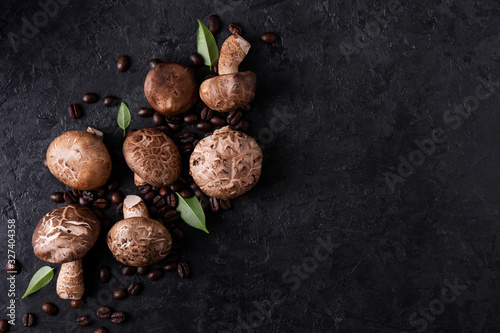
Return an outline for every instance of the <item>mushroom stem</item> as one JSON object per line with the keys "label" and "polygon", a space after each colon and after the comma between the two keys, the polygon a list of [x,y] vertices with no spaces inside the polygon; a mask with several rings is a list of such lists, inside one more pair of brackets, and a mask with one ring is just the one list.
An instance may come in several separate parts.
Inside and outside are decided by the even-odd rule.
{"label": "mushroom stem", "polygon": [[135,195],[127,195],[123,203],[123,214],[125,219],[132,217],[149,217],[149,215],[147,207],[143,200],[139,196]]}
{"label": "mushroom stem", "polygon": [[136,174],[134,172],[134,182],[136,186],[140,186],[148,184],[146,181]]}
{"label": "mushroom stem", "polygon": [[219,59],[218,66],[219,75],[237,73],[239,64],[241,63],[248,53],[251,46],[245,39],[238,35],[232,35],[226,39],[221,47]]}
{"label": "mushroom stem", "polygon": [[102,140],[103,138],[103,132],[100,131],[91,127],[89,127],[87,128],[87,132],[88,132],[97,136],[98,138]]}
{"label": "mushroom stem", "polygon": [[57,281],[56,291],[60,298],[67,299],[81,299],[84,293],[84,285],[82,263],[81,259],[61,264],[61,269]]}

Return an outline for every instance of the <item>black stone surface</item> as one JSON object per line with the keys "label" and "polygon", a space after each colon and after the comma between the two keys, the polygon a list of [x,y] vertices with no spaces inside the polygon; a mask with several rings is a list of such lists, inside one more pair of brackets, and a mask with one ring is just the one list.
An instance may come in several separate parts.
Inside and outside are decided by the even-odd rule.
{"label": "black stone surface", "polygon": [[[15,219],[15,254],[23,266],[15,281],[15,332],[23,331],[22,316],[29,311],[38,317],[30,332],[91,332],[101,324],[113,332],[496,332],[500,323],[499,260],[500,140],[498,107],[500,83],[500,5],[494,0],[350,1],[96,1],[61,0],[55,8],[51,0],[29,1],[3,0],[0,4],[0,145],[1,194],[0,259],[7,260],[8,219]],[[55,294],[55,279],[39,292],[20,300],[31,276],[43,263],[32,254],[31,235],[38,220],[57,205],[50,202],[49,194],[65,188],[41,164],[50,141],[66,130],[84,130],[88,125],[101,129],[111,145],[119,147],[123,136],[115,121],[117,108],[109,109],[100,104],[84,105],[84,116],[76,121],[68,117],[67,105],[80,102],[85,91],[117,96],[130,105],[133,129],[152,126],[150,119],[137,118],[135,111],[146,104],[141,86],[148,71],[148,59],[156,58],[189,64],[189,54],[196,49],[197,18],[204,20],[213,12],[221,16],[223,29],[216,37],[219,44],[228,36],[227,24],[238,21],[253,48],[240,68],[257,73],[258,90],[249,115],[252,135],[258,138],[265,156],[262,178],[252,191],[234,201],[234,209],[208,217],[209,236],[186,226],[183,258],[191,264],[192,277],[182,280],[173,272],[152,283],[142,276],[119,278],[120,265],[113,259],[102,239],[84,260],[86,291],[85,305],[77,311]],[[128,286],[132,281],[143,281],[146,290],[139,296],[116,302],[111,296],[112,289]],[[128,313],[128,321],[118,326],[94,315],[101,304]],[[0,281],[0,318],[7,318],[9,285],[5,271]],[[97,269],[104,264],[111,266],[115,279],[106,285],[98,282]],[[128,54],[133,62],[130,71],[121,74],[115,67],[118,56]],[[59,315],[50,318],[41,311],[42,303],[52,301],[61,309]],[[260,33],[273,30],[280,36],[273,45],[260,43]],[[122,170],[126,193],[136,193],[130,171]],[[90,327],[77,328],[76,317],[87,314],[92,318]],[[207,68],[195,70],[200,79],[209,72]],[[41,27],[30,31],[24,20]],[[116,222],[112,208],[105,213]]]}

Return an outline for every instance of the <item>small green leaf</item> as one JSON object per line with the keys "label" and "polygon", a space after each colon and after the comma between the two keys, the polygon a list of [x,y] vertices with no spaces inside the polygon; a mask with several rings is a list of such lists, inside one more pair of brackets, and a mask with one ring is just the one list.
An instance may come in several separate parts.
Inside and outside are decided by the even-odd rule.
{"label": "small green leaf", "polygon": [[206,227],[205,216],[203,209],[198,199],[194,196],[190,198],[184,198],[176,192],[178,203],[176,210],[180,213],[181,218],[189,225],[193,227],[204,231],[207,233],[209,233]]}
{"label": "small green leaf", "polygon": [[125,138],[126,134],[126,130],[130,124],[131,117],[129,109],[127,105],[123,102],[122,102],[118,111],[117,122],[120,128],[122,128],[124,132],[123,135]]}
{"label": "small green leaf", "polygon": [[38,270],[33,276],[29,284],[25,293],[22,297],[23,300],[26,296],[27,296],[39,290],[51,281],[54,275],[54,268],[53,268],[49,266],[44,266]]}
{"label": "small green leaf", "polygon": [[214,37],[208,28],[198,19],[199,27],[197,35],[197,52],[204,58],[204,65],[212,67],[215,63],[219,57],[219,51]]}

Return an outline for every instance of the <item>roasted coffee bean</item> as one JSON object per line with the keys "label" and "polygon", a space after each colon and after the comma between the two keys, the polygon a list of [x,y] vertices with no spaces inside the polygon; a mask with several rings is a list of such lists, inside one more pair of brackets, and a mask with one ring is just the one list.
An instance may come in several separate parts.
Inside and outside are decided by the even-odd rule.
{"label": "roasted coffee bean", "polygon": [[91,104],[97,102],[98,98],[97,94],[89,92],[84,94],[82,99],[84,103]]}
{"label": "roasted coffee bean", "polygon": [[82,197],[78,198],[78,203],[83,206],[88,206],[90,202],[89,201]]}
{"label": "roasted coffee bean", "polygon": [[58,309],[56,305],[50,302],[49,302],[42,304],[42,311],[46,313],[46,314],[50,316],[54,316],[57,315],[59,310]]}
{"label": "roasted coffee bean", "polygon": [[24,327],[30,327],[34,325],[34,321],[35,321],[34,315],[30,313],[26,313],[23,317],[22,322]]}
{"label": "roasted coffee bean", "polygon": [[95,333],[108,333],[108,330],[104,327],[100,326],[102,327],[98,327],[94,332]]}
{"label": "roasted coffee bean", "polygon": [[242,30],[241,26],[236,23],[232,22],[229,25],[229,30],[231,34],[236,35],[241,35],[242,31]]}
{"label": "roasted coffee bean", "polygon": [[158,209],[158,208],[154,206],[150,206],[149,208],[149,212],[151,216],[153,216],[157,215]]}
{"label": "roasted coffee bean", "polygon": [[79,198],[77,197],[82,197],[83,193],[82,191],[74,188],[72,188],[72,192],[75,196],[75,197]]}
{"label": "roasted coffee bean", "polygon": [[118,180],[114,180],[107,185],[107,189],[109,192],[113,192],[117,190],[120,186],[120,182]]}
{"label": "roasted coffee bean", "polygon": [[166,196],[167,202],[167,203],[170,207],[175,208],[177,205],[177,199],[174,193],[172,193]]}
{"label": "roasted coffee bean", "polygon": [[187,131],[183,133],[179,136],[181,143],[189,143],[193,142],[196,138],[194,133],[189,131]]}
{"label": "roasted coffee bean", "polygon": [[198,198],[200,198],[204,196],[204,193],[199,189],[195,190],[194,191],[194,195]]}
{"label": "roasted coffee bean", "polygon": [[220,207],[224,210],[227,210],[231,208],[231,204],[230,200],[222,200],[222,199],[218,202],[220,203]]}
{"label": "roasted coffee bean", "polygon": [[201,120],[205,121],[209,121],[212,118],[213,114],[213,110],[212,110],[207,107],[205,107],[201,112]]}
{"label": "roasted coffee bean", "polygon": [[161,196],[165,196],[169,194],[170,194],[170,190],[169,187],[165,186],[164,186],[160,188],[159,193]]}
{"label": "roasted coffee bean", "polygon": [[93,201],[94,201],[95,197],[94,198],[94,193],[90,191],[83,191],[82,193],[82,197],[86,200],[90,202]]}
{"label": "roasted coffee bean", "polygon": [[139,266],[141,267],[137,267],[137,274],[140,275],[146,275],[149,271],[150,267],[148,266]]}
{"label": "roasted coffee bean", "polygon": [[220,18],[216,15],[210,15],[207,21],[207,26],[211,32],[213,34],[217,33],[219,29],[220,25]]}
{"label": "roasted coffee bean", "polygon": [[149,108],[140,108],[137,113],[139,117],[150,117],[154,115],[155,111],[153,109]]}
{"label": "roasted coffee bean", "polygon": [[103,104],[107,107],[112,107],[116,105],[118,101],[118,99],[114,96],[105,96],[103,100]]}
{"label": "roasted coffee bean", "polygon": [[84,303],[83,300],[79,299],[74,299],[72,300],[71,301],[71,307],[77,309],[75,308],[79,308]]}
{"label": "roasted coffee bean", "polygon": [[147,184],[145,185],[143,185],[139,187],[139,191],[141,194],[145,194],[151,191],[151,185]]}
{"label": "roasted coffee bean", "polygon": [[99,198],[103,197],[106,193],[106,189],[103,187],[101,187],[94,190],[94,192],[95,196],[93,197],[97,196]]}
{"label": "roasted coffee bean", "polygon": [[144,196],[144,200],[148,202],[152,202],[154,198],[155,198],[157,194],[156,195],[156,191],[151,191],[147,193]]}
{"label": "roasted coffee bean", "polygon": [[246,119],[241,119],[237,124],[233,126],[233,129],[236,130],[240,131],[245,132],[248,130],[249,126],[249,121]]}
{"label": "roasted coffee bean", "polygon": [[210,197],[209,201],[210,203],[210,207],[213,212],[216,213],[220,210],[220,207],[219,200],[215,198],[211,197]]}
{"label": "roasted coffee bean", "polygon": [[92,208],[92,212],[94,213],[99,220],[103,220],[104,219],[104,215],[101,209],[97,208],[93,207],[95,208]]}
{"label": "roasted coffee bean", "polygon": [[121,203],[117,206],[116,210],[116,214],[120,216],[123,215],[123,203]]}
{"label": "roasted coffee bean", "polygon": [[[173,250],[177,250],[181,249],[182,245],[181,243],[175,240],[173,240],[171,249]],[[170,229],[172,229],[171,227]]]}
{"label": "roasted coffee bean", "polygon": [[125,289],[116,289],[113,293],[113,298],[117,300],[122,300],[126,298],[127,296],[127,291],[126,293]]}
{"label": "roasted coffee bean", "polygon": [[131,62],[129,57],[125,55],[121,55],[123,56],[120,56],[117,62],[117,67],[118,71],[123,72],[127,71],[128,70],[130,66],[130,62]]}
{"label": "roasted coffee bean", "polygon": [[184,198],[189,198],[193,197],[194,193],[193,192],[190,188],[184,188],[181,192],[180,190],[180,195]]}
{"label": "roasted coffee bean", "polygon": [[197,115],[193,113],[189,113],[184,116],[183,121],[187,124],[192,124],[196,123],[198,119]]}
{"label": "roasted coffee bean", "polygon": [[172,131],[169,126],[165,125],[161,126],[158,126],[157,129],[158,130],[166,134],[170,134]]}
{"label": "roasted coffee bean", "polygon": [[77,322],[78,326],[83,327],[87,326],[89,323],[89,321],[88,317],[84,316],[81,316],[77,318]]}
{"label": "roasted coffee bean", "polygon": [[190,273],[189,265],[185,262],[180,262],[177,267],[179,276],[182,278],[186,278],[189,277]]}
{"label": "roasted coffee bean", "polygon": [[151,69],[155,67],[162,62],[158,59],[152,59],[149,61],[149,65]]}
{"label": "roasted coffee bean", "polygon": [[184,231],[180,228],[178,227],[174,229],[173,229],[171,233],[173,237],[177,239],[178,240],[182,240],[184,235],[183,232]]}
{"label": "roasted coffee bean", "polygon": [[74,204],[76,203],[78,199],[77,198],[73,193],[72,191],[66,191],[63,196],[64,200],[67,204]]}
{"label": "roasted coffee bean", "polygon": [[136,267],[130,266],[123,266],[121,269],[121,274],[124,276],[131,276],[135,274],[136,272]]}
{"label": "roasted coffee bean", "polygon": [[168,122],[166,123],[173,124],[180,124],[182,119],[180,116],[166,116],[165,119]]}
{"label": "roasted coffee bean", "polygon": [[180,192],[185,186],[185,184],[179,180],[176,181],[170,185],[170,187],[171,191],[176,192]]}
{"label": "roasted coffee bean", "polygon": [[157,112],[156,111],[153,115],[153,124],[158,127],[158,126],[162,126],[166,124],[165,116]]}
{"label": "roasted coffee bean", "polygon": [[177,264],[175,263],[167,263],[163,266],[163,270],[166,272],[171,272],[176,270],[177,268]]}
{"label": "roasted coffee bean", "polygon": [[210,123],[214,125],[215,126],[221,127],[225,125],[226,123],[226,119],[223,117],[219,115],[215,115],[210,119]]}
{"label": "roasted coffee bean", "polygon": [[179,131],[181,127],[180,124],[170,123],[167,124],[169,128],[170,128],[172,132],[177,132]]}
{"label": "roasted coffee bean", "polygon": [[21,266],[18,260],[16,259],[8,259],[6,263],[6,270],[9,274],[13,275],[19,273],[21,270]]}
{"label": "roasted coffee bean", "polygon": [[110,281],[111,277],[111,271],[109,267],[107,266],[102,266],[100,269],[99,274],[99,278],[101,282],[105,283]]}
{"label": "roasted coffee bean", "polygon": [[120,191],[116,191],[111,194],[111,202],[116,205],[120,204],[124,199],[124,194]]}
{"label": "roasted coffee bean", "polygon": [[60,203],[64,202],[64,196],[63,192],[53,192],[50,197],[53,202],[56,203]]}
{"label": "roasted coffee bean", "polygon": [[166,201],[165,197],[162,196],[158,194],[153,200],[153,205],[157,208],[161,208],[165,206],[166,205]]}
{"label": "roasted coffee bean", "polygon": [[205,121],[201,121],[197,123],[197,129],[204,132],[210,132],[212,129],[212,124],[209,122]]}
{"label": "roasted coffee bean", "polygon": [[199,53],[195,52],[191,54],[189,58],[191,62],[194,66],[200,66],[204,64],[203,58]]}
{"label": "roasted coffee bean", "polygon": [[227,122],[231,125],[235,125],[239,122],[242,117],[242,112],[237,110],[232,110],[234,111],[230,111],[227,117]]}
{"label": "roasted coffee bean", "polygon": [[248,104],[244,106],[240,109],[244,112],[246,112],[251,110],[251,108],[250,104]]}
{"label": "roasted coffee bean", "polygon": [[173,223],[179,220],[180,218],[180,216],[176,209],[170,209],[163,214],[162,217],[166,222]]}
{"label": "roasted coffee bean", "polygon": [[188,143],[184,143],[179,146],[181,152],[186,153],[184,154],[189,154],[193,149],[193,148],[192,144]]}
{"label": "roasted coffee bean", "polygon": [[262,34],[261,34],[260,38],[262,42],[266,44],[270,44],[274,42],[276,39],[276,34],[272,32],[266,32]]}
{"label": "roasted coffee bean", "polygon": [[200,198],[199,196],[200,205],[202,206],[203,210],[206,210],[210,208],[208,207],[211,207],[209,200],[205,196],[201,196]]}
{"label": "roasted coffee bean", "polygon": [[126,319],[126,317],[125,313],[120,311],[121,312],[116,312],[111,315],[111,322],[115,324],[118,324],[123,323]]}
{"label": "roasted coffee bean", "polygon": [[43,164],[44,168],[48,169],[48,163],[46,158],[43,159]]}
{"label": "roasted coffee bean", "polygon": [[175,253],[170,253],[165,259],[165,261],[171,263],[175,263],[179,260],[179,256]]}
{"label": "roasted coffee bean", "polygon": [[106,319],[110,317],[112,312],[110,308],[105,306],[98,308],[97,313],[97,315],[99,318]]}
{"label": "roasted coffee bean", "polygon": [[148,279],[152,281],[156,281],[161,278],[162,274],[162,271],[159,269],[152,269],[148,274]]}
{"label": "roasted coffee bean", "polygon": [[0,321],[0,333],[8,332],[10,328],[10,325],[7,320],[3,319],[1,320]]}
{"label": "roasted coffee bean", "polygon": [[101,209],[105,209],[108,205],[108,203],[106,199],[104,198],[99,198],[93,202],[94,207]]}
{"label": "roasted coffee bean", "polygon": [[82,114],[82,111],[79,105],[75,104],[71,104],[70,106],[69,104],[68,110],[70,117],[74,119],[80,118]]}
{"label": "roasted coffee bean", "polygon": [[128,288],[128,292],[131,296],[135,296],[141,293],[142,291],[142,285],[139,283],[132,283]]}

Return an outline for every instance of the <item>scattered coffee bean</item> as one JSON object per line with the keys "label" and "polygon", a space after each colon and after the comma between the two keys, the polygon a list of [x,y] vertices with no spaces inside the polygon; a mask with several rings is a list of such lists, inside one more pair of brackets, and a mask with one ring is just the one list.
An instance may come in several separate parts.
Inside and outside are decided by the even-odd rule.
{"label": "scattered coffee bean", "polygon": [[171,129],[166,125],[161,125],[163,126],[159,126],[156,128],[166,134],[170,134],[171,133]]}
{"label": "scattered coffee bean", "polygon": [[136,272],[136,267],[130,266],[123,266],[121,269],[121,274],[124,276],[131,276],[135,274]]}
{"label": "scattered coffee bean", "polygon": [[177,264],[175,263],[168,263],[164,265],[163,268],[165,272],[171,272],[176,270],[177,268]]}
{"label": "scattered coffee bean", "polygon": [[84,316],[81,316],[77,318],[77,322],[78,326],[83,327],[87,326],[89,323],[89,321],[88,317]]}
{"label": "scattered coffee bean", "polygon": [[116,289],[113,293],[113,295],[114,299],[118,300],[122,300],[126,298],[127,296],[127,291],[126,293],[125,289]]}
{"label": "scattered coffee bean", "polygon": [[150,267],[148,266],[139,266],[141,267],[137,267],[137,274],[140,275],[146,275],[149,271]]}
{"label": "scattered coffee bean", "polygon": [[201,112],[201,120],[206,121],[210,121],[213,115],[213,110],[209,109],[208,107],[204,107]]}
{"label": "scattered coffee bean", "polygon": [[130,65],[130,57],[126,56],[127,55],[124,55],[120,56],[117,62],[117,67],[118,71],[122,72],[126,72],[129,69]]}
{"label": "scattered coffee bean", "polygon": [[63,196],[64,200],[67,204],[74,204],[76,203],[78,199],[77,198],[73,193],[72,191],[66,191]]}
{"label": "scattered coffee bean", "polygon": [[131,296],[135,296],[141,293],[142,291],[142,285],[139,283],[133,283],[129,286],[128,291],[128,292]]}
{"label": "scattered coffee bean", "polygon": [[84,94],[82,99],[84,103],[91,104],[97,102],[98,98],[97,94],[89,92]]}
{"label": "scattered coffee bean", "polygon": [[171,263],[175,263],[179,260],[179,256],[176,254],[174,253],[172,253],[168,255],[165,259],[165,261]]}
{"label": "scattered coffee bean", "polygon": [[194,189],[194,193],[197,198],[201,198],[205,195],[204,194],[200,189],[196,189],[195,191]]}
{"label": "scattered coffee bean", "polygon": [[48,163],[46,158],[43,159],[43,164],[44,168],[48,169]]}
{"label": "scattered coffee bean", "polygon": [[121,312],[116,312],[111,315],[111,322],[115,324],[118,324],[123,323],[126,319],[126,317],[125,313],[120,311]]}
{"label": "scattered coffee bean", "polygon": [[181,144],[179,148],[180,148],[180,151],[186,154],[192,153],[190,152],[194,149],[193,148],[192,144],[188,143],[183,143],[185,144]]}
{"label": "scattered coffee bean", "polygon": [[210,15],[207,22],[207,26],[211,32],[213,34],[217,33],[219,29],[220,25],[220,18],[216,15]]}
{"label": "scattered coffee bean", "polygon": [[90,202],[94,201],[95,197],[93,192],[89,191],[84,191],[81,193],[81,197],[82,197],[89,202]]}
{"label": "scattered coffee bean", "polygon": [[137,113],[139,117],[151,117],[156,112],[153,109],[149,108],[140,108]]}
{"label": "scattered coffee bean", "polygon": [[121,203],[117,206],[116,210],[116,214],[120,216],[124,215],[123,214],[123,203]]}
{"label": "scattered coffee bean", "polygon": [[10,328],[10,325],[7,320],[3,319],[1,320],[0,321],[0,333],[8,332]]}
{"label": "scattered coffee bean", "polygon": [[166,124],[165,117],[161,114],[159,112],[155,112],[153,115],[153,122],[154,126],[161,126]]}
{"label": "scattered coffee bean", "polygon": [[119,188],[120,184],[121,183],[117,180],[114,180],[107,185],[107,189],[109,192],[113,192],[117,190]]}
{"label": "scattered coffee bean", "polygon": [[167,204],[165,197],[162,196],[158,194],[153,200],[153,203],[156,208],[159,209],[163,207]]}
{"label": "scattered coffee bean", "polygon": [[205,212],[210,207],[210,203],[208,199],[206,198],[208,197],[202,196],[200,197],[199,198],[200,204],[202,207]]}
{"label": "scattered coffee bean", "polygon": [[223,117],[219,115],[215,115],[210,119],[210,123],[214,125],[214,126],[221,127],[225,125],[226,123],[226,119]]}
{"label": "scattered coffee bean", "polygon": [[148,279],[152,281],[156,281],[161,278],[162,274],[162,271],[159,269],[152,269],[148,274]]}
{"label": "scattered coffee bean", "polygon": [[222,199],[218,202],[220,203],[220,207],[224,210],[227,210],[231,208],[231,204],[230,200],[222,200]]}
{"label": "scattered coffee bean", "polygon": [[69,104],[68,110],[70,117],[74,119],[80,118],[82,114],[81,108],[76,104],[71,104],[70,106]]}
{"label": "scattered coffee bean", "polygon": [[120,204],[124,199],[124,194],[120,191],[116,191],[111,194],[111,202],[116,205]]}
{"label": "scattered coffee bean", "polygon": [[166,116],[165,119],[169,124],[180,124],[181,121],[181,117],[179,116]]}
{"label": "scattered coffee bean", "polygon": [[171,132],[177,132],[179,131],[181,127],[180,128],[180,124],[171,123],[167,123],[168,127],[173,131]]}
{"label": "scattered coffee bean", "polygon": [[204,132],[210,132],[212,129],[212,124],[209,122],[205,121],[201,121],[197,123],[197,129]]}
{"label": "scattered coffee bean", "polygon": [[249,126],[249,121],[246,119],[241,119],[237,124],[233,126],[233,129],[236,130],[240,131],[245,132],[248,130]]}
{"label": "scattered coffee bean", "polygon": [[170,194],[170,190],[169,187],[165,186],[164,185],[161,189],[160,187],[159,193],[161,196],[165,196],[169,194]]}
{"label": "scattered coffee bean", "polygon": [[260,38],[262,42],[266,44],[270,44],[274,42],[276,39],[276,34],[272,32],[266,32],[262,34],[261,34]]}
{"label": "scattered coffee bean", "polygon": [[192,143],[196,138],[194,133],[189,131],[187,131],[183,133],[179,136],[181,143]]}
{"label": "scattered coffee bean", "polygon": [[204,64],[203,58],[199,53],[195,52],[191,54],[189,58],[190,58],[191,63],[195,66],[200,66]]}
{"label": "scattered coffee bean", "polygon": [[83,300],[79,299],[77,300],[78,299],[74,299],[72,300],[71,301],[71,307],[77,309],[75,308],[79,308],[84,303]]}
{"label": "scattered coffee bean", "polygon": [[72,188],[72,192],[76,198],[81,197],[82,197],[83,193],[82,191],[74,188]]}
{"label": "scattered coffee bean", "polygon": [[145,194],[151,191],[151,185],[145,184],[147,185],[143,185],[139,187],[139,191],[141,194]]}
{"label": "scattered coffee bean", "polygon": [[100,326],[102,327],[98,327],[94,332],[95,333],[108,333],[108,330],[104,327]]}
{"label": "scattered coffee bean", "polygon": [[196,123],[198,119],[197,115],[193,113],[189,113],[184,116],[183,121],[187,124],[192,124]]}
{"label": "scattered coffee bean", "polygon": [[56,203],[60,203],[64,202],[64,194],[61,192],[53,192],[50,197],[53,202]]}
{"label": "scattered coffee bean", "polygon": [[184,188],[181,192],[180,190],[180,195],[184,198],[189,198],[193,197],[194,193],[193,192],[190,188]]}
{"label": "scattered coffee bean", "polygon": [[246,112],[251,110],[251,108],[250,104],[248,104],[244,106],[240,109],[244,112]]}
{"label": "scattered coffee bean", "polygon": [[79,197],[78,202],[80,205],[84,206],[88,206],[90,202],[84,198],[83,197]]}
{"label": "scattered coffee bean", "polygon": [[103,100],[103,104],[107,107],[112,107],[116,105],[118,101],[118,99],[114,96],[105,96]]}
{"label": "scattered coffee bean", "polygon": [[234,111],[230,111],[227,116],[227,122],[231,125],[235,125],[239,122],[242,117],[242,112],[237,110],[232,110]]}
{"label": "scattered coffee bean", "polygon": [[106,283],[110,281],[111,277],[111,272],[110,268],[106,266],[102,266],[100,269],[99,274],[99,278],[101,282]]}
{"label": "scattered coffee bean", "polygon": [[94,207],[101,209],[105,209],[108,205],[108,203],[106,199],[104,198],[99,198],[93,202]]}
{"label": "scattered coffee bean", "polygon": [[177,199],[174,193],[172,193],[166,196],[167,202],[167,203],[170,207],[175,208],[177,205]]}
{"label": "scattered coffee bean", "polygon": [[215,198],[211,197],[210,197],[209,201],[210,203],[210,207],[212,211],[212,212],[217,213],[220,209],[219,200]]}
{"label": "scattered coffee bean", "polygon": [[97,196],[99,198],[103,197],[106,193],[106,189],[103,187],[99,187],[101,188],[98,188],[94,190],[95,196]]}
{"label": "scattered coffee bean", "polygon": [[35,320],[34,315],[30,313],[26,313],[23,317],[22,322],[24,327],[30,327],[34,325]]}
{"label": "scattered coffee bean", "polygon": [[153,200],[156,196],[156,191],[151,191],[147,193],[144,196],[144,200],[147,202],[152,202]]}
{"label": "scattered coffee bean", "polygon": [[241,35],[242,31],[242,30],[241,26],[236,23],[232,22],[229,25],[229,30],[231,34],[236,35]]}
{"label": "scattered coffee bean", "polygon": [[189,265],[185,262],[180,262],[177,267],[178,273],[181,278],[185,278],[189,277],[190,273]]}
{"label": "scattered coffee bean", "polygon": [[104,306],[99,308],[98,308],[97,312],[97,316],[100,318],[105,319],[110,317],[112,312],[110,311],[112,310],[108,307]]}
{"label": "scattered coffee bean", "polygon": [[180,192],[185,186],[185,184],[179,180],[176,181],[170,185],[170,190],[173,192]]}
{"label": "scattered coffee bean", "polygon": [[162,216],[162,217],[165,221],[170,223],[177,222],[180,218],[180,214],[174,209],[168,209]]}
{"label": "scattered coffee bean", "polygon": [[56,305],[50,302],[47,302],[42,305],[42,311],[46,313],[46,314],[50,316],[54,316],[58,314],[58,309]]}
{"label": "scattered coffee bean", "polygon": [[182,240],[184,235],[182,229],[178,227],[176,228],[171,231],[172,236],[177,239],[180,240]]}

